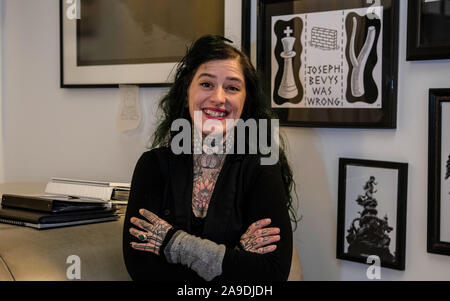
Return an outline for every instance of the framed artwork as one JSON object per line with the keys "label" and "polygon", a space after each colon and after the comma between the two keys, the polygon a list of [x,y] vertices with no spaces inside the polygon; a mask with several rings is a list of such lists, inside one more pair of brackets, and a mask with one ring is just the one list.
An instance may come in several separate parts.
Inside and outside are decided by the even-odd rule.
{"label": "framed artwork", "polygon": [[450,255],[450,133],[445,131],[450,128],[450,89],[429,89],[429,135],[428,164],[428,206],[427,251],[430,253],[435,253],[445,255]]}
{"label": "framed artwork", "polygon": [[216,34],[224,36],[232,41],[234,45],[248,53],[250,46],[250,0],[183,0],[144,0],[122,1],[100,0],[60,0],[60,87],[65,88],[118,87],[121,83],[143,86],[171,86],[177,63],[181,60],[190,44],[204,34]]}
{"label": "framed artwork", "polygon": [[340,1],[318,0],[286,1],[258,0],[257,64],[264,81],[265,91],[272,108],[278,113],[281,125],[290,126],[319,127],[390,128],[396,128],[398,50],[398,23],[399,5],[397,0],[371,0],[367,1],[353,0]]}
{"label": "framed artwork", "polygon": [[407,42],[407,61],[421,60],[444,59],[450,59],[450,31],[446,29],[450,28],[450,0],[408,0]]}
{"label": "framed artwork", "polygon": [[370,256],[378,256],[383,267],[401,270],[405,270],[406,221],[408,164],[404,163],[344,158],[340,158],[339,165],[338,212],[337,239],[337,258],[347,260],[365,263]]}

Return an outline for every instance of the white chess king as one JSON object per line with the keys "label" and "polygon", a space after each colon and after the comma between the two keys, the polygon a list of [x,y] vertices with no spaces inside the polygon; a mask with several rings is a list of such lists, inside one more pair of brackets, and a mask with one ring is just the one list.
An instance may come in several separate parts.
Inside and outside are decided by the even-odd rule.
{"label": "white chess king", "polygon": [[287,35],[283,38],[281,40],[283,47],[283,52],[280,53],[280,55],[284,60],[284,69],[281,82],[278,91],[278,95],[283,98],[288,99],[292,99],[298,95],[298,91],[293,74],[293,70],[292,59],[296,56],[296,52],[292,50],[296,39],[297,38],[289,36],[293,33],[293,31],[288,25],[283,32]]}

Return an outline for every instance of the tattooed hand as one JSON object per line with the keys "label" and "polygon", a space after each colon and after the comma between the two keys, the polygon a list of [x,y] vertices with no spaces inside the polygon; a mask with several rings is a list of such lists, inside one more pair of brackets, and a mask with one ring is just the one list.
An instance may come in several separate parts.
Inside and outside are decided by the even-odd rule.
{"label": "tattooed hand", "polygon": [[276,245],[269,245],[272,243],[276,242],[280,240],[280,236],[278,234],[280,233],[280,229],[276,227],[268,228],[264,228],[271,223],[271,219],[262,219],[250,225],[246,232],[242,235],[240,241],[241,245],[246,251],[258,253],[263,254],[272,252],[276,249]]}
{"label": "tattooed hand", "polygon": [[146,218],[149,222],[144,220],[133,217],[130,219],[131,223],[140,228],[142,230],[138,230],[134,228],[130,228],[129,233],[138,238],[142,243],[131,242],[131,247],[137,250],[146,251],[154,253],[159,255],[159,251],[167,232],[173,227],[165,221],[161,219],[156,215],[149,211],[144,209],[140,209],[139,213]]}

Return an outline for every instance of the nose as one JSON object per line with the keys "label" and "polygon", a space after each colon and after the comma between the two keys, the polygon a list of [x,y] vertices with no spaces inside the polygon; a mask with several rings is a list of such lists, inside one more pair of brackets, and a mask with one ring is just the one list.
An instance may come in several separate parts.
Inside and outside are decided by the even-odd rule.
{"label": "nose", "polygon": [[222,104],[226,102],[226,97],[224,89],[220,86],[218,86],[213,92],[211,96],[211,100],[215,103],[220,104]]}

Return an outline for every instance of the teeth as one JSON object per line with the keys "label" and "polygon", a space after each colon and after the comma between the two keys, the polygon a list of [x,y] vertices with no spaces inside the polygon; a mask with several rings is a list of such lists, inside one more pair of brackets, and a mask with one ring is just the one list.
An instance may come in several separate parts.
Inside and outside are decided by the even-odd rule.
{"label": "teeth", "polygon": [[205,109],[204,112],[209,115],[213,117],[225,117],[226,115],[226,113],[224,112],[219,112]]}

